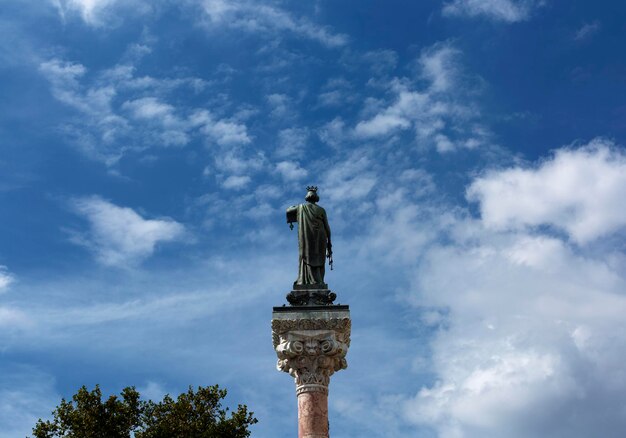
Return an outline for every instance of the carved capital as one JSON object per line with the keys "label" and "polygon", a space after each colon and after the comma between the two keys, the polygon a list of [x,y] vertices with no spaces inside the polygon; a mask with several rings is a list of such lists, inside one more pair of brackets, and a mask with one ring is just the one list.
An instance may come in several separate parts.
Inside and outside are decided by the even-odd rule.
{"label": "carved capital", "polygon": [[350,337],[351,321],[347,312],[341,312],[340,318],[334,317],[327,312],[319,316],[312,312],[311,316],[301,313],[291,315],[284,315],[279,319],[272,319],[273,343],[278,358],[277,369],[288,373],[295,379],[297,395],[305,392],[320,392],[327,393],[331,375],[347,367],[346,355],[350,344]]}

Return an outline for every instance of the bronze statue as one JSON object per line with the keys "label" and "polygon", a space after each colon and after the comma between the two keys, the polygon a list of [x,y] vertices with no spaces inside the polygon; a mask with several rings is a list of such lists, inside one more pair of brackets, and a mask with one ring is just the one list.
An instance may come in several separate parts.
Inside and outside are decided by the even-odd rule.
{"label": "bronze statue", "polygon": [[294,289],[329,289],[324,282],[325,268],[325,259],[329,257],[329,264],[332,271],[332,254],[331,233],[327,218],[326,211],[316,203],[320,200],[315,186],[309,186],[305,197],[306,203],[287,208],[287,221],[293,230],[293,222],[298,222],[299,258],[299,272],[298,277],[294,284]]}

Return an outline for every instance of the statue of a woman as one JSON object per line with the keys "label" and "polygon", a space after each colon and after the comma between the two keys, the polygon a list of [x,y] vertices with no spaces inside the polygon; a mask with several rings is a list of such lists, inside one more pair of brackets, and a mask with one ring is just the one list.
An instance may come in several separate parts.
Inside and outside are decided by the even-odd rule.
{"label": "statue of a woman", "polygon": [[306,203],[287,208],[287,220],[293,228],[292,222],[298,222],[299,256],[299,272],[298,277],[294,284],[294,289],[328,289],[324,282],[325,268],[325,260],[328,256],[332,265],[332,256],[331,233],[325,210],[316,204],[319,200],[317,193],[317,187],[307,187],[307,193],[305,197]]}

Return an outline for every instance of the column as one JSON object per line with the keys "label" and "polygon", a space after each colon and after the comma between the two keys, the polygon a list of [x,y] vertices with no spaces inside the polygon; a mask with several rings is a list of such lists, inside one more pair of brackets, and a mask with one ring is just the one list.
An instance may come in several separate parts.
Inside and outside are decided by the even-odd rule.
{"label": "column", "polygon": [[272,321],[273,343],[278,358],[277,369],[288,373],[295,379],[298,408],[298,438],[329,438],[328,407],[328,391],[331,375],[347,367],[346,355],[350,344],[351,321],[348,306],[318,306],[314,307],[275,307]]}

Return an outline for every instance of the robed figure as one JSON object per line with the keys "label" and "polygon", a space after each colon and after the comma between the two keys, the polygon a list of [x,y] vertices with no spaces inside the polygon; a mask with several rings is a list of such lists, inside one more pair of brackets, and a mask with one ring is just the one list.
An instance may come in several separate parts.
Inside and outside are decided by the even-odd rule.
{"label": "robed figure", "polygon": [[294,284],[294,289],[328,289],[324,282],[325,268],[325,259],[329,257],[332,269],[332,256],[331,233],[327,218],[326,211],[316,203],[320,200],[317,194],[317,187],[307,187],[306,203],[287,208],[287,220],[293,228],[292,222],[298,222],[299,256],[299,270],[298,277]]}

